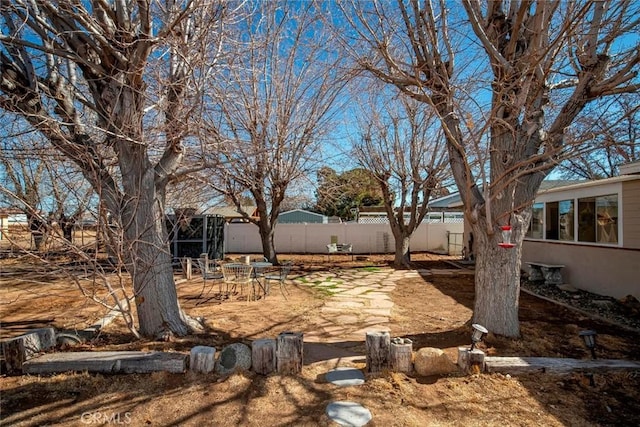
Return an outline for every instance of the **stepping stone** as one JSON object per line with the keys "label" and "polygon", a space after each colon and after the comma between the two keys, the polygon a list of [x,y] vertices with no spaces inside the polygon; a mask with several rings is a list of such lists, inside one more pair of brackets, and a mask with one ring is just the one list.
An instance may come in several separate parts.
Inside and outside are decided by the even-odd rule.
{"label": "stepping stone", "polygon": [[335,318],[335,323],[340,324],[354,324],[359,322],[359,320],[358,316],[346,315],[340,315]]}
{"label": "stepping stone", "polygon": [[359,308],[364,307],[364,303],[356,301],[350,300],[348,301],[330,301],[326,303],[325,307],[336,308]]}
{"label": "stepping stone", "polygon": [[372,308],[392,308],[394,305],[393,301],[385,299],[374,299],[370,301],[370,305],[368,305]]}
{"label": "stepping stone", "polygon": [[331,420],[343,426],[365,426],[372,418],[371,412],[361,405],[355,402],[347,401],[337,401],[329,404],[326,409],[326,413]]}
{"label": "stepping stone", "polygon": [[388,317],[376,316],[372,316],[366,318],[363,323],[368,325],[371,324],[383,324],[388,322],[389,318]]}
{"label": "stepping stone", "polygon": [[387,317],[391,316],[391,308],[366,308],[361,310],[361,313],[364,313],[372,316],[376,316]]}
{"label": "stepping stone", "polygon": [[360,385],[364,383],[365,379],[364,375],[361,370],[353,368],[345,367],[340,367],[326,373],[325,377],[327,381],[335,385],[343,387],[344,386],[349,386]]}

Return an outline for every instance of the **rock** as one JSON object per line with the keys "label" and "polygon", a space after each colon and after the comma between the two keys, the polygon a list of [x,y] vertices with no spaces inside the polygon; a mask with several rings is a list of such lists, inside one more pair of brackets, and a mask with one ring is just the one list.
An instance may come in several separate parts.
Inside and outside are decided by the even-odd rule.
{"label": "rock", "polygon": [[627,315],[634,316],[640,316],[640,301],[632,295],[628,295],[620,300],[620,302],[623,308]]}
{"label": "rock", "polygon": [[84,343],[81,337],[75,334],[63,333],[57,333],[56,336],[56,343],[58,347],[63,348],[67,348],[78,345]]}
{"label": "rock", "polygon": [[417,374],[422,376],[447,374],[457,371],[457,367],[442,350],[437,348],[425,347],[417,351],[414,358],[414,368]]}
{"label": "rock", "polygon": [[578,292],[578,289],[573,286],[569,284],[560,284],[562,285],[557,285],[558,289],[568,292],[573,293]]}
{"label": "rock", "polygon": [[247,345],[240,343],[234,343],[226,347],[221,351],[220,356],[216,364],[216,372],[222,375],[226,375],[241,370],[247,370],[251,369],[252,355],[251,349]]}
{"label": "rock", "polygon": [[352,427],[363,426],[369,423],[372,418],[371,412],[366,408],[357,402],[345,401],[334,401],[329,404],[326,409],[326,413],[329,418],[336,423],[343,426],[350,426]]}
{"label": "rock", "polygon": [[613,305],[613,301],[604,299],[595,299],[592,301],[594,305],[602,309],[608,309],[612,307]]}
{"label": "rock", "polygon": [[348,386],[362,385],[365,381],[365,377],[362,371],[358,369],[347,367],[339,367],[326,373],[325,376],[326,381],[341,387]]}
{"label": "rock", "polygon": [[174,336],[173,332],[167,329],[163,329],[156,334],[155,338],[157,341],[166,342],[172,342],[174,337]]}

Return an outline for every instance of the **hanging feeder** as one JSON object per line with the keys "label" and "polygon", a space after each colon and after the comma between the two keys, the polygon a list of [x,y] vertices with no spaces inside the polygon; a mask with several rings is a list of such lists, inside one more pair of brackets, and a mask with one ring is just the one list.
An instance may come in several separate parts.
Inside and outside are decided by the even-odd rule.
{"label": "hanging feeder", "polygon": [[502,232],[502,242],[498,243],[499,246],[503,248],[512,248],[515,246],[511,241],[512,230],[511,226],[507,225],[503,226],[501,226]]}

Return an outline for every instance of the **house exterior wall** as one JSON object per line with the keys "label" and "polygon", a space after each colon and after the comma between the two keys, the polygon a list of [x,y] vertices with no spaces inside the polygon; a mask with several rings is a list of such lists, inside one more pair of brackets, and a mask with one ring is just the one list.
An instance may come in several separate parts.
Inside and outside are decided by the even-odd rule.
{"label": "house exterior wall", "polygon": [[640,249],[626,249],[602,246],[572,244],[557,242],[525,240],[523,246],[522,269],[529,272],[528,266],[524,263],[528,261],[565,265],[562,271],[563,281],[577,288],[597,294],[620,298],[630,295],[640,299],[640,277],[637,272],[640,261]]}
{"label": "house exterior wall", "polygon": [[567,242],[553,240],[525,239],[523,244],[522,269],[528,271],[527,262],[537,262],[566,265],[562,271],[563,281],[575,287],[597,294],[620,298],[630,294],[640,299],[640,276],[636,273],[640,262],[640,177],[627,176],[598,182],[592,182],[587,185],[570,186],[565,189],[561,188],[540,194],[535,202],[552,202],[561,200],[618,194],[618,206],[619,238],[617,243],[589,243],[577,241]]}
{"label": "house exterior wall", "polygon": [[631,248],[640,249],[640,179],[635,181],[627,181],[622,184],[622,197],[623,201],[622,212],[623,236],[624,248]]}
{"label": "house exterior wall", "polygon": [[[338,243],[351,243],[355,254],[394,253],[394,237],[388,224],[365,224],[351,223],[329,224],[280,224],[276,225],[274,240],[277,253],[319,253],[323,254],[327,252],[326,245],[330,243],[331,236],[338,236]],[[412,236],[410,246],[412,251],[428,251],[442,253],[448,253],[449,233],[463,233],[463,223],[446,223],[430,224],[422,223]],[[261,253],[262,249],[257,226],[253,224],[232,224],[226,224],[225,233],[225,253]]]}

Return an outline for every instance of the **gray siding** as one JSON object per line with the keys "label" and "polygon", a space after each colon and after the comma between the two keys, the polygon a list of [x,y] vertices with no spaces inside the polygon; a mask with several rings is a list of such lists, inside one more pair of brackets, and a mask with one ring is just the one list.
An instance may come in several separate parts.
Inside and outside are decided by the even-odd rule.
{"label": "gray siding", "polygon": [[640,248],[640,180],[623,182],[622,200],[623,206],[623,243],[624,247],[637,249]]}

